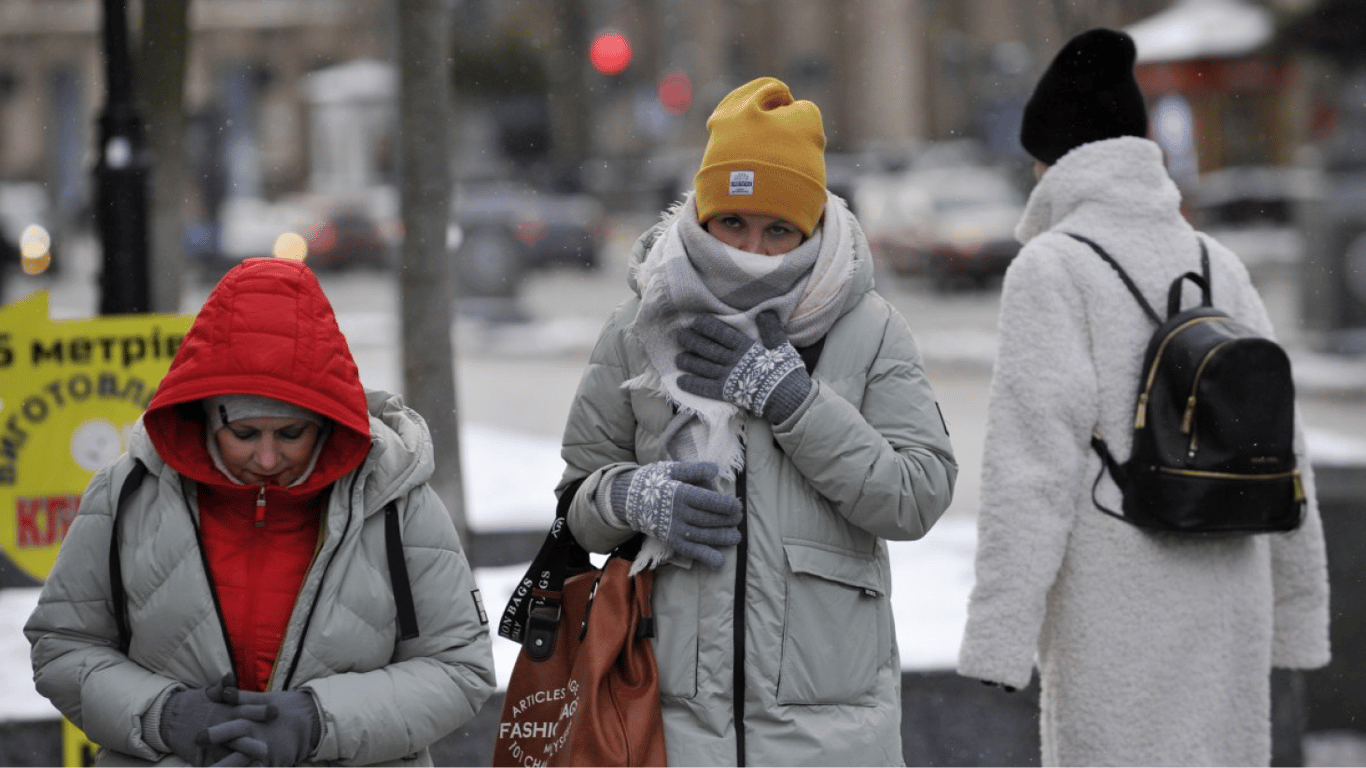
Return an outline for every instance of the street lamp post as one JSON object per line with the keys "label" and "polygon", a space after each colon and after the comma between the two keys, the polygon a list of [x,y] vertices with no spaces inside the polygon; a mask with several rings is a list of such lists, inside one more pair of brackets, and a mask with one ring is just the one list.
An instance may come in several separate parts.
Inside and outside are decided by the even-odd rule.
{"label": "street lamp post", "polygon": [[129,54],[125,0],[103,0],[104,23],[103,40],[106,63],[106,104],[99,120],[99,156],[96,168],[96,219],[102,250],[100,314],[140,313],[149,311],[150,295],[148,268],[148,165],[144,129],[133,94],[131,63]]}

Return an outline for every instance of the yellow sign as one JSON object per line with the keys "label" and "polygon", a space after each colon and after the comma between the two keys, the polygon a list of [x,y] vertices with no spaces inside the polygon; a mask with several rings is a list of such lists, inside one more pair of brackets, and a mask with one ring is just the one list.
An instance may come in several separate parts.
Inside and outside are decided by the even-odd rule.
{"label": "yellow sign", "polygon": [[[0,549],[22,570],[40,582],[47,579],[85,488],[95,472],[126,451],[129,431],[147,405],[193,320],[192,316],[143,314],[57,322],[50,320],[49,296],[45,289],[0,310]],[[93,766],[97,746],[69,721],[62,719],[64,765]]]}
{"label": "yellow sign", "polygon": [[75,768],[95,765],[99,747],[86,736],[83,732],[67,719],[63,718],[62,723],[63,751],[63,765]]}
{"label": "yellow sign", "polygon": [[194,319],[189,315],[139,314],[53,322],[49,314],[49,294],[43,290],[0,309],[0,547],[19,568],[41,582],[46,579],[92,475],[127,449],[130,429],[142,414]]}

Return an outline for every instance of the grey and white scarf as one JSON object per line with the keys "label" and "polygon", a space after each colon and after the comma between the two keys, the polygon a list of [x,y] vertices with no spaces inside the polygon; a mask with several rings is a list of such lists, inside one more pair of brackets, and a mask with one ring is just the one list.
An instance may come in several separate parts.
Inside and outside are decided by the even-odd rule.
{"label": "grey and white scarf", "polygon": [[705,231],[697,221],[695,202],[690,194],[670,214],[644,259],[635,265],[633,278],[641,293],[641,306],[631,329],[646,349],[650,367],[622,386],[661,394],[678,409],[662,438],[663,460],[715,462],[723,477],[733,477],[743,462],[742,429],[745,414],[728,402],[698,396],[678,388],[678,332],[700,315],[711,314],[755,339],[759,338],[755,319],[761,311],[775,310],[794,346],[801,347],[814,343],[827,333],[845,307],[854,271],[854,218],[841,198],[829,194],[822,224],[812,236],[791,252],[778,256],[754,255],[726,245]]}

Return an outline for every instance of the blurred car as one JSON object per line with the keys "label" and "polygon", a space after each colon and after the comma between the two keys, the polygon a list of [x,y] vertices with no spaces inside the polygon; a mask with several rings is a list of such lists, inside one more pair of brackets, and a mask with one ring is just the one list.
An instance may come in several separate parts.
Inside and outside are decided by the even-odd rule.
{"label": "blurred car", "polygon": [[333,211],[320,223],[308,229],[305,235],[308,246],[307,261],[315,270],[378,269],[388,268],[393,261],[389,245],[385,240],[378,223],[361,211],[342,208]]}
{"label": "blurred car", "polygon": [[458,186],[453,197],[448,246],[456,261],[457,286],[463,295],[497,296],[510,295],[527,271],[564,266],[592,271],[599,267],[606,234],[606,213],[601,201],[589,194],[542,191],[528,185],[509,182],[485,182]]}
{"label": "blurred car", "polygon": [[1013,235],[1023,211],[1024,197],[1005,171],[988,165],[933,168],[865,178],[854,193],[858,211],[875,258],[898,275],[928,275],[940,290],[964,284],[981,287],[1003,273],[1022,247]]}
{"label": "blurred car", "polygon": [[202,221],[190,222],[185,232],[185,253],[204,279],[215,281],[228,269],[247,258],[273,256],[280,235],[292,232],[304,238],[307,245],[306,262],[317,271],[356,269],[388,269],[396,260],[399,240],[393,213],[398,208],[389,190],[377,190],[373,200],[339,199],[321,195],[298,195],[272,201],[250,196],[236,196],[226,199],[220,208],[218,222]]}
{"label": "blurred car", "polygon": [[1251,270],[1270,265],[1293,265],[1301,260],[1305,251],[1304,234],[1298,222],[1298,208],[1322,197],[1324,184],[1319,171],[1305,168],[1266,166],[1230,166],[1204,174],[1191,196],[1190,203],[1197,226],[1236,253]]}
{"label": "blurred car", "polygon": [[215,282],[229,269],[246,258],[273,256],[276,240],[285,232],[306,233],[319,219],[309,208],[294,201],[269,201],[255,196],[232,196],[223,201],[216,221],[194,221],[187,225],[184,239],[186,255],[204,282]]}

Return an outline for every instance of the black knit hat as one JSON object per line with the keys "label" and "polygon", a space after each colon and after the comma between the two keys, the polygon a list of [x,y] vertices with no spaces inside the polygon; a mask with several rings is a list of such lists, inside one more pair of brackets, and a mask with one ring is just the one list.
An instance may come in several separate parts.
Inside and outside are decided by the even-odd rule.
{"label": "black knit hat", "polygon": [[1086,143],[1124,136],[1146,137],[1148,124],[1144,99],[1133,76],[1136,48],[1132,38],[1126,33],[1104,28],[1096,28],[1079,34],[1066,44],[1046,70],[1024,109],[1020,136],[1021,144],[1030,155],[1050,166],[1070,150]]}

